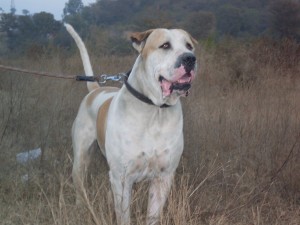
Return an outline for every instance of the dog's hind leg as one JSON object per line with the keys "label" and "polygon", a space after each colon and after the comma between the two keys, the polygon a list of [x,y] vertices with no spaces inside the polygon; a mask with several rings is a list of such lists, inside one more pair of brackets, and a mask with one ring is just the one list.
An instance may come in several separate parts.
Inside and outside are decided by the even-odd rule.
{"label": "dog's hind leg", "polygon": [[73,125],[72,132],[72,142],[73,146],[74,158],[72,174],[73,182],[75,187],[76,193],[76,204],[82,203],[86,197],[86,193],[84,187],[85,179],[86,181],[87,170],[91,160],[91,153],[94,141],[96,140],[96,134],[95,127],[91,119],[84,117],[79,113]]}

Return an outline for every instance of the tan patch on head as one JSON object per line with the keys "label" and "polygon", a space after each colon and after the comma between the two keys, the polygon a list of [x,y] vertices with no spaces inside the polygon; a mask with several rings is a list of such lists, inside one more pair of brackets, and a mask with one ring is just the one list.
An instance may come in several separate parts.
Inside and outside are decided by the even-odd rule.
{"label": "tan patch on head", "polygon": [[86,106],[89,107],[92,105],[96,97],[102,92],[110,93],[111,92],[115,92],[119,90],[119,88],[113,87],[100,87],[96,89],[91,92],[90,93],[87,97],[86,102]]}
{"label": "tan patch on head", "polygon": [[152,30],[148,30],[143,32],[136,32],[131,34],[130,37],[131,40],[134,48],[140,53],[142,50],[146,41],[146,40],[148,37],[153,31],[153,29],[150,29]]}
{"label": "tan patch on head", "polygon": [[147,39],[150,34],[155,30],[151,29],[143,32],[137,32],[133,33],[130,35],[131,41],[136,43],[139,44]]}
{"label": "tan patch on head", "polygon": [[180,32],[184,33],[184,35],[185,35],[190,38],[190,39],[193,45],[194,44],[198,44],[198,42],[191,34],[184,30],[180,29],[177,30],[182,31]]}
{"label": "tan patch on head", "polygon": [[[141,51],[143,58],[145,58],[152,52],[156,50],[162,45],[165,43],[169,42],[171,45],[172,47],[172,33],[169,33],[173,31],[172,30],[160,29],[157,29],[153,30],[147,39],[146,43],[145,43],[144,47]],[[195,46],[193,45],[198,43],[189,33],[184,30],[180,29],[174,29],[182,33],[185,38],[186,42],[190,44],[193,48]]]}
{"label": "tan patch on head", "polygon": [[107,123],[107,119],[109,107],[113,98],[114,97],[111,97],[104,102],[99,109],[97,119],[97,137],[98,143],[104,155],[105,155],[105,138]]}
{"label": "tan patch on head", "polygon": [[165,42],[169,41],[167,35],[166,36],[166,31],[163,29],[157,29],[153,31],[151,35],[148,39],[141,53],[142,53],[143,58],[146,58],[150,53],[159,48],[159,46]]}

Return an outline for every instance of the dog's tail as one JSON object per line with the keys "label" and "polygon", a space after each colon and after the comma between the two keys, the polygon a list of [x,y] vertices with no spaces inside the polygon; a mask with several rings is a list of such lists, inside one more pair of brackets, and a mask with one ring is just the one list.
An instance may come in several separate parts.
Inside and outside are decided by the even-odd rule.
{"label": "dog's tail", "polygon": [[[78,48],[79,48],[80,53],[83,64],[84,69],[86,77],[87,76],[94,76],[94,75],[90,60],[87,50],[84,43],[80,37],[74,29],[70,24],[65,23],[64,25],[71,36],[72,36],[76,43]],[[87,87],[89,91],[91,91],[99,87],[99,86],[97,83],[93,82],[87,82]]]}

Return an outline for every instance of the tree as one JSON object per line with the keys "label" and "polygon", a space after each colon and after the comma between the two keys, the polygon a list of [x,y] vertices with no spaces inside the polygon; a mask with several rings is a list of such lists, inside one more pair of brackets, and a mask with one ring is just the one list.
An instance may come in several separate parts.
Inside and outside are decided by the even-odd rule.
{"label": "tree", "polygon": [[242,24],[241,11],[240,9],[231,5],[222,5],[217,12],[217,25],[218,31],[222,34],[228,35],[237,36],[241,29]]}
{"label": "tree", "polygon": [[83,9],[83,5],[82,0],[70,0],[66,3],[65,4],[65,8],[63,10],[64,16],[69,15],[74,15],[78,13]]}
{"label": "tree", "polygon": [[155,28],[159,27],[166,28],[170,28],[174,26],[173,22],[170,15],[170,11],[162,10],[157,10],[157,9],[153,7],[149,7],[145,9],[144,10],[144,11],[134,17],[134,25],[140,30],[152,29]]}
{"label": "tree", "polygon": [[39,12],[41,13],[37,13],[32,16],[33,22],[35,26],[36,30],[39,34],[44,35],[45,35],[57,32],[58,31],[60,27],[60,23],[54,19],[54,18],[53,14],[45,12]]}
{"label": "tree", "polygon": [[240,35],[246,36],[251,35],[258,35],[266,29],[266,25],[263,20],[263,18],[260,11],[259,11],[255,9],[247,8],[243,8],[242,12],[241,13],[241,17],[242,21]]}
{"label": "tree", "polygon": [[42,13],[37,13],[32,16],[28,15],[16,15],[9,13],[1,15],[0,26],[0,32],[6,33],[6,45],[10,51],[15,54],[19,54],[24,53],[33,46],[37,46],[38,48],[42,49],[50,44],[50,40],[52,40],[59,31],[61,27],[61,23],[55,20],[53,15],[45,12],[40,12]]}
{"label": "tree", "polygon": [[29,15],[30,12],[28,11],[30,10],[24,9],[22,11],[23,15]]}
{"label": "tree", "polygon": [[11,13],[3,13],[2,15],[1,13],[0,26],[0,32],[2,32],[6,33],[7,37],[7,46],[10,50],[13,49],[16,44],[16,36],[18,35],[18,31],[17,26],[18,26],[17,19],[15,15]]}
{"label": "tree", "polygon": [[13,7],[9,10],[12,12],[10,13],[14,15],[17,10],[15,10],[17,9]]}
{"label": "tree", "polygon": [[212,36],[215,31],[216,21],[215,15],[211,12],[203,11],[197,11],[199,12],[190,13],[187,17],[184,22],[183,27],[193,35],[196,39],[200,39],[207,38],[211,36]]}
{"label": "tree", "polygon": [[22,37],[19,38],[22,39],[23,39],[23,41],[27,40],[30,42],[37,36],[36,32],[36,28],[31,17],[26,15],[20,15],[22,16],[18,16],[17,20],[18,24],[18,30]]}
{"label": "tree", "polygon": [[278,38],[285,38],[283,37],[291,38],[300,39],[300,5],[299,1],[289,0],[278,0],[272,4],[270,8],[271,16],[271,29],[275,34],[275,35],[280,37]]}

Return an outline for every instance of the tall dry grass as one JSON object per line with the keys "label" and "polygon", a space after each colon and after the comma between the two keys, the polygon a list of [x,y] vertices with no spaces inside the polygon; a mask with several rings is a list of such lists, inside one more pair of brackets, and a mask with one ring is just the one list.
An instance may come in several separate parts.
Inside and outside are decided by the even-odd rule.
{"label": "tall dry grass", "polygon": [[[222,44],[208,48],[203,47],[199,49],[200,72],[188,98],[182,100],[184,113],[185,150],[161,221],[163,225],[202,224],[236,225],[249,224],[300,224],[300,115],[300,87],[299,66],[296,62],[298,45],[287,43],[275,45],[264,40],[249,44],[245,44],[226,39]],[[0,224],[115,224],[113,205],[107,174],[108,169],[104,159],[97,150],[91,166],[87,187],[85,207],[79,208],[75,207],[75,194],[71,179],[72,155],[70,132],[80,101],[87,92],[85,83],[47,78],[43,78],[1,71],[0,76],[0,209]],[[42,56],[34,60],[26,59],[7,61],[2,60],[0,64],[7,64],[37,70],[66,74],[82,74],[82,66],[79,56],[67,56],[54,52],[51,56]],[[109,56],[91,57],[96,73],[116,73],[129,70],[136,55],[125,57]],[[132,204],[132,224],[144,224],[147,198],[147,181],[135,186]],[[43,151],[42,157],[36,161],[22,166],[16,162],[16,153],[40,147]],[[29,181],[22,181],[23,174],[28,174]],[[286,52],[280,57],[279,51]]]}

